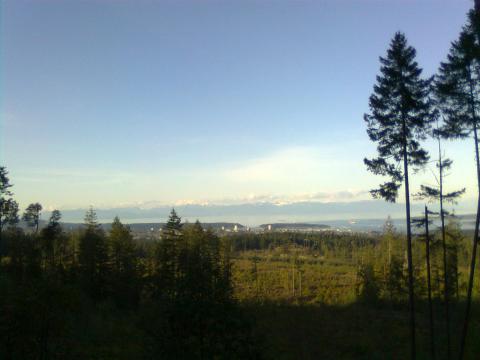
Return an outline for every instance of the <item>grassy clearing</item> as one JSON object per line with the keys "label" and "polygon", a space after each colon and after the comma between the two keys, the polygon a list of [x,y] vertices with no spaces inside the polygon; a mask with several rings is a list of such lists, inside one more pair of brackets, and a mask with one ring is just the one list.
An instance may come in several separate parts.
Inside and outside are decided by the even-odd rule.
{"label": "grassy clearing", "polygon": [[[258,336],[264,340],[266,358],[277,359],[405,359],[409,357],[408,309],[403,302],[392,303],[384,300],[373,302],[361,301],[357,296],[358,278],[356,260],[350,259],[326,258],[312,251],[296,247],[240,252],[234,260],[234,274],[235,294],[249,314],[256,319]],[[430,359],[430,339],[427,302],[422,298],[416,301],[417,313],[418,359]],[[445,352],[445,326],[442,300],[438,299],[434,303],[437,359],[443,359]],[[467,358],[472,360],[480,350],[480,343],[476,340],[480,334],[480,305],[477,300],[474,304],[473,321],[469,338]],[[451,330],[453,346],[456,351],[464,311],[463,296],[452,305],[453,326]],[[461,288],[466,281],[467,268],[460,268]]]}

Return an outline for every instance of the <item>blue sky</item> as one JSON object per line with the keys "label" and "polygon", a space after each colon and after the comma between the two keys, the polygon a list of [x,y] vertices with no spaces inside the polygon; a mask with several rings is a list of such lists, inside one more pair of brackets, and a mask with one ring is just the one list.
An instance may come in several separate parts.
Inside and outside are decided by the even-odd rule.
{"label": "blue sky", "polygon": [[[124,0],[84,1],[2,0],[1,5],[1,102],[0,107],[1,163],[8,167],[17,199],[23,206],[37,200],[48,208],[103,207],[189,203],[237,204],[242,202],[349,201],[368,199],[367,191],[382,180],[366,172],[362,159],[375,153],[367,137],[363,117],[379,66],[378,57],[383,55],[395,31],[402,30],[418,51],[418,60],[427,75],[433,74],[446,55],[451,41],[457,37],[472,1],[463,0],[439,0],[219,1],[130,1]],[[468,192],[462,206],[469,212],[475,196],[473,143],[467,142],[447,144],[447,152],[456,162],[447,183],[451,188],[467,186]],[[413,186],[432,181],[431,172],[416,175]]]}

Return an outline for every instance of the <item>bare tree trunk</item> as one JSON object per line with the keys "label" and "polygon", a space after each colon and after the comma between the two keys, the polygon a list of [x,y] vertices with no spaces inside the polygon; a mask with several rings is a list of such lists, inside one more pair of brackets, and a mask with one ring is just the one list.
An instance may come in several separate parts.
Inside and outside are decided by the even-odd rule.
{"label": "bare tree trunk", "polygon": [[427,277],[428,299],[429,309],[430,334],[431,358],[433,360],[436,358],[435,353],[435,347],[434,326],[434,322],[432,301],[431,286],[431,277],[430,254],[430,244],[428,210],[427,206],[425,206],[425,229],[426,251],[426,255]]}
{"label": "bare tree trunk", "polygon": [[403,132],[404,136],[403,147],[404,174],[405,180],[405,189],[406,211],[407,239],[407,252],[408,274],[409,296],[410,325],[411,349],[411,358],[412,360],[416,359],[416,350],[415,327],[415,318],[414,295],[413,261],[412,260],[412,241],[411,226],[410,203],[409,181],[407,152],[406,135],[406,124],[404,119],[403,122]]}
{"label": "bare tree trunk", "polygon": [[302,274],[300,270],[299,272],[299,295],[301,299],[302,296]]}
{"label": "bare tree trunk", "polygon": [[292,268],[292,294],[294,298],[296,294],[295,293],[295,268],[293,263]]}
{"label": "bare tree trunk", "polygon": [[[468,331],[471,303],[472,293],[473,287],[477,253],[478,234],[480,222],[480,163],[478,141],[478,135],[477,130],[475,109],[473,101],[473,86],[470,78],[470,88],[471,110],[474,124],[473,128],[475,145],[476,167],[477,172],[478,192],[477,210],[474,234],[473,244],[470,267],[469,281],[468,285],[465,315],[462,331],[460,346],[460,352],[459,359],[462,360],[464,356],[466,340]],[[480,7],[479,0],[475,0],[476,11],[480,11]]]}
{"label": "bare tree trunk", "polygon": [[443,259],[444,281],[444,292],[446,329],[447,355],[447,360],[451,359],[451,350],[450,327],[450,321],[449,298],[450,296],[449,291],[449,285],[448,272],[447,259],[446,240],[445,223],[445,219],[443,205],[443,164],[442,159],[440,138],[438,139],[439,159],[439,192],[440,208],[441,230],[442,237]]}
{"label": "bare tree trunk", "polygon": [[390,269],[391,261],[391,236],[389,236],[388,239],[388,266]]}

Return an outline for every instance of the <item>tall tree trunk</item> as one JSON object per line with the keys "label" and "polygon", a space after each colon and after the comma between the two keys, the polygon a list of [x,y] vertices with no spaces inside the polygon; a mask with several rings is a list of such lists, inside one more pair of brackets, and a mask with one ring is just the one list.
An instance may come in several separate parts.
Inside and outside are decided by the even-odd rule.
{"label": "tall tree trunk", "polygon": [[431,277],[430,254],[430,243],[429,228],[428,209],[425,205],[425,229],[426,251],[426,255],[427,277],[428,301],[429,307],[430,339],[431,353],[431,359],[435,360],[436,356],[435,355],[435,347],[434,326],[434,322],[432,301],[431,288]]}
{"label": "tall tree trunk", "polygon": [[302,296],[302,273],[303,272],[299,271],[299,295],[301,299]]}
{"label": "tall tree trunk", "polygon": [[441,230],[442,237],[443,259],[444,281],[444,291],[445,313],[446,334],[447,350],[447,359],[450,360],[451,356],[450,322],[449,297],[449,283],[448,274],[447,257],[446,240],[445,223],[445,219],[443,205],[443,166],[441,150],[441,143],[439,137],[438,141],[439,157],[439,194],[440,208]]}
{"label": "tall tree trunk", "polygon": [[[465,316],[460,344],[460,352],[459,359],[462,360],[464,356],[466,340],[468,332],[469,321],[473,286],[475,269],[476,264],[477,250],[478,237],[480,221],[480,164],[478,140],[478,136],[476,120],[476,113],[474,104],[473,89],[473,85],[470,77],[470,92],[471,112],[473,120],[473,128],[475,148],[476,165],[478,189],[478,195],[476,219],[475,226],[473,244],[470,267],[469,281],[468,285],[466,305]],[[475,2],[476,9],[480,11],[477,7],[478,0]]]}
{"label": "tall tree trunk", "polygon": [[411,223],[410,206],[409,185],[408,162],[407,156],[406,131],[406,124],[404,119],[403,121],[403,133],[404,135],[403,152],[405,186],[406,212],[407,238],[407,255],[408,271],[409,293],[410,328],[411,346],[411,358],[412,360],[416,359],[415,323],[414,293],[413,265],[412,256],[412,244]]}
{"label": "tall tree trunk", "polygon": [[478,184],[478,193],[477,212],[475,225],[474,236],[471,260],[469,280],[467,294],[467,300],[466,304],[465,317],[463,326],[462,333],[460,348],[460,355],[459,359],[462,360],[464,355],[465,344],[468,331],[471,303],[472,294],[474,278],[474,274],[476,265],[477,245],[478,241],[478,236],[480,221],[480,163],[478,145],[478,137],[477,132],[476,125],[474,125],[474,134],[476,157],[477,176]]}
{"label": "tall tree trunk", "polygon": [[295,268],[293,263],[292,268],[292,294],[295,299],[296,292],[295,291]]}

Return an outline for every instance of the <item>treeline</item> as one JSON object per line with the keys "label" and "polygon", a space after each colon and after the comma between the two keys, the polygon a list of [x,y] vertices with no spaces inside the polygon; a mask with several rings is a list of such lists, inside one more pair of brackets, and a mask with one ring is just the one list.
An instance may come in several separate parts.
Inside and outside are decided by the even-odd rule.
{"label": "treeline", "polygon": [[[461,271],[469,265],[469,239],[462,230],[457,219],[450,217],[445,227],[446,232],[447,282],[444,282],[443,253],[441,228],[432,228],[428,245],[429,255],[429,265],[426,261],[427,244],[423,235],[414,236],[413,249],[413,255],[415,294],[417,299],[424,300],[428,298],[428,271],[431,275],[431,283],[430,288],[433,298],[443,302],[446,285],[449,296],[456,301],[465,298],[467,283],[461,279]],[[397,232],[391,223],[387,221],[382,235],[374,246],[360,249],[356,257],[357,275],[357,292],[360,300],[372,303],[383,300],[398,304],[408,301],[408,279],[405,235]]]}
{"label": "treeline", "polygon": [[341,233],[333,231],[324,231],[313,233],[287,232],[243,233],[232,234],[228,236],[229,242],[233,251],[264,250],[273,249],[282,246],[287,246],[294,245],[315,251],[322,256],[330,256],[338,258],[352,258],[355,253],[368,246],[374,246],[380,242],[380,237],[372,234],[360,233]]}
{"label": "treeline", "polygon": [[[292,255],[283,259],[283,261],[292,262],[296,261],[301,265],[303,257],[319,263],[330,262],[347,265],[357,269],[357,277],[356,288],[358,300],[371,304],[384,300],[401,305],[408,300],[408,279],[405,234],[397,231],[390,219],[386,219],[382,233],[341,233],[330,231],[313,233],[283,232],[273,232],[253,234],[243,233],[229,235],[229,242],[234,254],[246,251],[256,255],[251,255],[252,267],[264,258],[274,259],[273,254],[279,252]],[[469,239],[461,228],[459,220],[454,216],[450,215],[445,226],[446,236],[447,282],[444,281],[442,227],[430,225],[430,240],[428,245],[430,260],[429,267],[432,279],[431,288],[434,300],[443,301],[445,283],[448,288],[448,293],[456,301],[465,298],[467,284],[461,270],[468,267],[470,258]],[[427,270],[426,255],[427,243],[424,235],[420,231],[413,239],[413,258],[415,273],[416,298],[423,301],[427,298]],[[331,284],[318,284],[326,287]]]}
{"label": "treeline", "polygon": [[38,204],[28,206],[23,217],[31,226],[26,232],[17,227],[19,216],[12,213],[12,193],[8,190],[9,199],[4,198],[10,185],[5,168],[1,168],[2,214],[4,227],[1,232],[0,277],[0,359],[118,359],[122,358],[231,359],[260,358],[252,325],[239,308],[232,295],[230,248],[211,232],[203,229],[199,222],[185,227],[173,209],[163,231],[161,241],[138,243],[134,242],[128,226],[123,225],[118,218],[114,219],[109,234],[102,230],[92,208],[86,214],[83,229],[67,234],[62,228],[60,211],[53,211],[47,225],[40,230],[38,224],[42,207]]}

